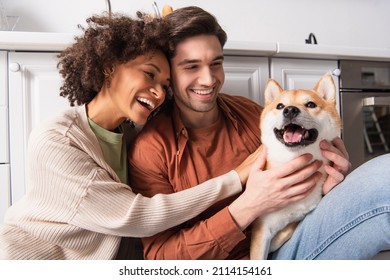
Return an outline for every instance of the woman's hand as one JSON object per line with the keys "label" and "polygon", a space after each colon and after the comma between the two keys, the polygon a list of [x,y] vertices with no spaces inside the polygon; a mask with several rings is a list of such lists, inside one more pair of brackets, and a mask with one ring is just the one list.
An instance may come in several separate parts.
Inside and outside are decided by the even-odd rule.
{"label": "woman's hand", "polygon": [[349,155],[343,142],[338,136],[331,142],[324,140],[320,142],[320,147],[322,151],[322,156],[330,161],[329,163],[324,165],[324,169],[328,176],[327,177],[323,186],[323,194],[327,194],[331,190],[338,184],[343,181],[345,177],[349,171],[351,167],[351,163],[349,161]]}

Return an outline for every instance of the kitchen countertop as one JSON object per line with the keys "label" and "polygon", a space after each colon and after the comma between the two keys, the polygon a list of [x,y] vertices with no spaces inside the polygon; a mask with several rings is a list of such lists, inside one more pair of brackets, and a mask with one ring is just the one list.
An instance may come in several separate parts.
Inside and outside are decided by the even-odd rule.
{"label": "kitchen countertop", "polygon": [[[224,51],[225,55],[260,56],[295,58],[324,59],[347,59],[362,60],[385,61],[390,61],[390,48],[367,48],[344,46],[326,45],[293,44],[277,42],[258,42],[228,41],[225,46]],[[27,51],[61,51],[70,44],[74,42],[74,37],[78,34],[59,33],[25,32],[13,31],[0,31],[0,50]]]}

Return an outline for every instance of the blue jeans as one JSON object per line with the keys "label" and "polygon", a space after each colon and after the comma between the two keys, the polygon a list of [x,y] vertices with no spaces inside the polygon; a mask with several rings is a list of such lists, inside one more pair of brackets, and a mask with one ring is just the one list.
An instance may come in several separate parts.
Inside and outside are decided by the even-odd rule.
{"label": "blue jeans", "polygon": [[325,196],[315,210],[307,215],[299,225],[290,240],[283,245],[280,249],[272,254],[271,259],[312,259],[343,260],[370,259],[381,251],[390,249],[390,153],[373,159],[351,172],[341,183]]}

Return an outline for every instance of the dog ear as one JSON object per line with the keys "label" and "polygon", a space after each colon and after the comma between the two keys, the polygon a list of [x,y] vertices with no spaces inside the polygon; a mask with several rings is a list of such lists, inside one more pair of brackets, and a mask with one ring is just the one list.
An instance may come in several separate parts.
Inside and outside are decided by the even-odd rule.
{"label": "dog ear", "polygon": [[272,102],[276,99],[275,98],[283,92],[283,90],[279,84],[275,80],[271,79],[269,79],[266,85],[264,94],[265,104],[266,105]]}
{"label": "dog ear", "polygon": [[335,101],[336,95],[336,87],[333,78],[330,74],[325,74],[320,80],[317,84],[314,89],[321,97],[328,101]]}

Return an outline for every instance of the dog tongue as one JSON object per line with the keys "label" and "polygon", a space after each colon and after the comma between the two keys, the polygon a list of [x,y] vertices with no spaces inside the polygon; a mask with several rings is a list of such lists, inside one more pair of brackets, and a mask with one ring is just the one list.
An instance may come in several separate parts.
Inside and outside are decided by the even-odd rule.
{"label": "dog tongue", "polygon": [[296,128],[294,129],[289,127],[289,129],[288,127],[284,133],[283,138],[286,143],[298,143],[301,141],[302,137],[302,132],[303,132],[301,128]]}

